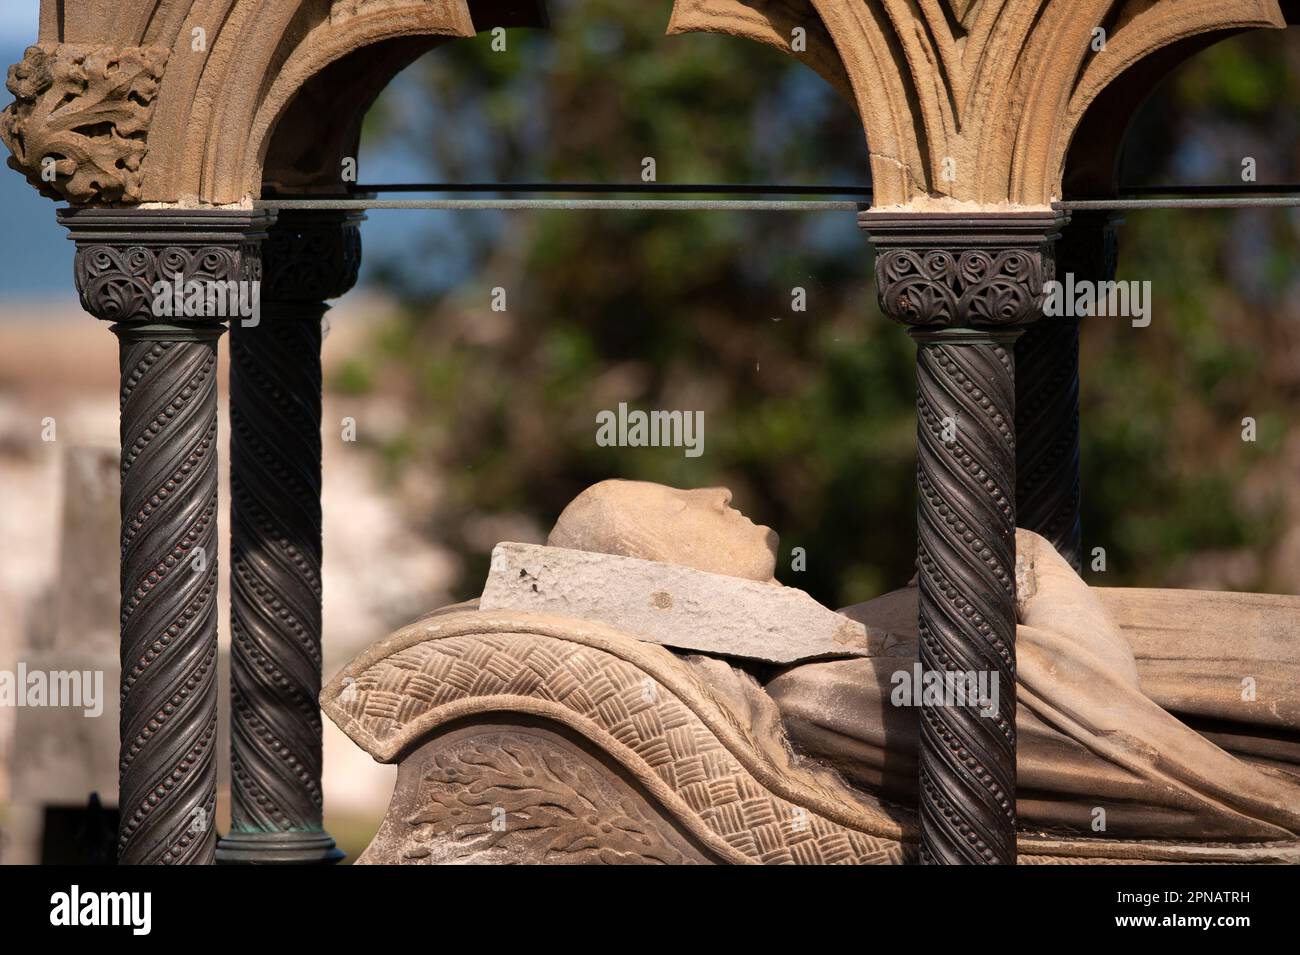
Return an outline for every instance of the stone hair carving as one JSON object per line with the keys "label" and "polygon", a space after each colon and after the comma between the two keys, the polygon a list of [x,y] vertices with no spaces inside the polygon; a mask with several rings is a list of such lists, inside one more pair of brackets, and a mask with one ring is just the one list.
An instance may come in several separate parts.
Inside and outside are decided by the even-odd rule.
{"label": "stone hair carving", "polygon": [[[600,553],[621,554],[647,560],[672,562],[700,570],[769,583],[774,581],[778,537],[769,527],[754,524],[730,506],[731,494],[726,488],[674,489],[651,483],[615,479],[599,483],[582,492],[565,508],[547,539],[551,546]],[[635,501],[635,508],[628,508],[629,501]]]}
{"label": "stone hair carving", "polygon": [[[28,48],[22,61],[10,67],[6,86],[16,99],[0,117],[0,135],[12,153],[8,165],[22,172],[45,196],[78,204],[138,203],[142,197],[142,162],[148,149],[147,138],[155,101],[169,52],[158,47],[88,48],[73,46],[37,45]],[[52,163],[53,179],[47,173],[47,165]]]}

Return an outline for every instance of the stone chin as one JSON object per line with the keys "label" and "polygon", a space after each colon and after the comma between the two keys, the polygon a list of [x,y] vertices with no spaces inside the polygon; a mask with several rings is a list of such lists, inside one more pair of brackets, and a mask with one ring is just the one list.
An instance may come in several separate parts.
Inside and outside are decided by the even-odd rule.
{"label": "stone chin", "polygon": [[748,558],[743,565],[747,572],[740,572],[743,568],[738,566],[731,575],[776,584],[775,571],[779,548],[779,536],[771,527],[753,522],[739,512],[736,512],[748,526],[745,535],[749,540],[743,548],[737,548],[738,553],[746,554]]}

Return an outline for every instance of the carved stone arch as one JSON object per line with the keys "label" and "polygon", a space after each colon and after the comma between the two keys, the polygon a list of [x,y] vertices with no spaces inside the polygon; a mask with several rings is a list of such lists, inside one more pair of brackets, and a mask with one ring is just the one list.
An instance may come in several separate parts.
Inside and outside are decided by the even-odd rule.
{"label": "carved stone arch", "polygon": [[[1140,65],[1169,48],[1194,49],[1199,39],[1251,28],[1278,28],[1287,24],[1276,0],[784,0],[678,0],[674,21],[679,32],[689,29],[741,35],[782,47],[790,22],[820,24],[831,38],[859,109],[871,156],[876,206],[958,211],[964,208],[1043,208],[1060,197],[1067,153],[1091,105],[1124,76],[1141,76]],[[1097,27],[1106,30],[1104,47],[1094,49]]]}
{"label": "carved stone arch", "polygon": [[[43,192],[81,204],[179,203],[217,206],[243,202],[260,190],[265,163],[272,183],[289,190],[323,187],[324,168],[353,147],[360,116],[390,77],[426,49],[491,25],[544,25],[545,14],[536,0],[91,0],[75,4],[42,0],[41,42],[10,75],[17,102],[6,110],[0,128],[20,167]],[[877,208],[946,209],[1043,208],[1062,195],[1065,164],[1082,125],[1108,149],[1107,111],[1209,39],[1246,29],[1283,27],[1287,18],[1277,0],[674,0],[668,33],[703,31],[748,37],[797,55],[855,104],[870,148]],[[39,163],[51,155],[59,160],[58,181],[40,182]],[[1104,48],[1093,45],[1097,28],[1105,30]]]}
{"label": "carved stone arch", "polygon": [[[1139,108],[1157,86],[1180,66],[1211,46],[1241,33],[1241,28],[1202,33],[1177,40],[1132,64],[1105,87],[1084,110],[1066,156],[1062,189],[1064,197],[1075,199],[1114,197],[1120,185],[1118,180],[1125,142]],[[1286,26],[1300,25],[1300,2],[1281,3]]]}
{"label": "carved stone arch", "polygon": [[[310,150],[290,148],[288,137],[271,149],[278,121],[287,118],[292,128],[306,134],[310,119],[325,132],[316,157],[338,151],[355,138],[362,113],[391,77],[421,53],[451,38],[471,36],[487,26],[543,26],[546,14],[537,0],[116,0],[90,0],[76,4],[42,0],[40,41],[11,72],[10,86],[17,99],[5,112],[0,128],[18,166],[45,194],[86,205],[153,203],[218,206],[242,203],[260,192],[264,160],[273,158],[272,177],[287,184],[320,186],[320,170],[311,170]],[[41,181],[41,162],[50,155],[60,162],[56,183]],[[322,95],[338,96],[322,111]]]}
{"label": "carved stone arch", "polygon": [[[262,170],[262,186],[281,193],[338,191],[340,166],[345,157],[358,157],[361,125],[367,112],[394,77],[425,53],[454,37],[429,34],[390,36],[360,45],[320,67],[321,51],[315,51],[315,64],[304,58],[297,64],[287,64],[254,124],[253,140],[261,143],[257,167]],[[542,0],[470,0],[469,9],[476,32],[498,27],[545,27],[549,19]]]}
{"label": "carved stone arch", "polygon": [[[546,13],[538,2],[495,0],[300,0],[272,5],[277,25],[269,30],[263,17],[242,27],[239,36],[246,43],[243,66],[233,63],[225,73],[248,69],[257,79],[241,96],[228,94],[229,75],[219,74],[205,80],[195,95],[200,102],[212,101],[208,124],[195,124],[173,166],[189,172],[184,183],[172,184],[171,194],[189,196],[194,164],[200,161],[198,200],[213,204],[237,201],[260,192],[266,160],[273,162],[268,177],[283,188],[338,189],[339,159],[355,153],[363,114],[391,78],[421,54],[449,40],[495,26],[544,26]],[[276,134],[282,120],[289,123],[281,136]]]}

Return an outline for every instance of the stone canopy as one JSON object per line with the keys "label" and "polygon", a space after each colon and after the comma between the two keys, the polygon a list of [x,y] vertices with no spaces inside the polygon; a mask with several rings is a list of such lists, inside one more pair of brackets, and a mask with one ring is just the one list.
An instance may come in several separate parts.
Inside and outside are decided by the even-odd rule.
{"label": "stone canopy", "polygon": [[[0,131],[18,168],[46,195],[81,205],[245,206],[269,187],[283,193],[339,193],[343,159],[356,156],[363,114],[393,76],[424,52],[442,43],[497,27],[544,27],[548,19],[542,0],[89,0],[79,3],[42,0],[39,41],[10,71],[7,85],[16,98],[0,119]],[[861,119],[872,168],[875,207],[948,211],[1045,207],[1065,193],[1108,194],[1126,124],[1143,96],[1173,65],[1213,41],[1245,29],[1285,27],[1289,17],[1276,0],[676,0],[666,12],[667,33],[712,32],[744,37],[783,49],[817,71],[853,105]]]}

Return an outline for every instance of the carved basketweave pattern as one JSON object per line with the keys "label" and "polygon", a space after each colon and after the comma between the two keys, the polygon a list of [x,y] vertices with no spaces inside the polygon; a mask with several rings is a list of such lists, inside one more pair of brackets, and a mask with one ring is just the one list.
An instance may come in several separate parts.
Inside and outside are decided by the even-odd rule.
{"label": "carved basketweave pattern", "polygon": [[[764,864],[898,864],[911,849],[902,843],[845,826],[773,793],[748,771],[697,713],[639,667],[605,651],[548,637],[514,633],[433,639],[402,650],[364,670],[337,702],[337,708],[379,742],[398,734],[404,726],[450,704],[482,697],[521,697],[559,705],[613,737],[686,803],[703,824],[749,862]],[[748,736],[725,707],[718,712],[743,736]],[[821,798],[835,798],[825,787],[817,787]],[[627,753],[613,753],[627,763]]]}

